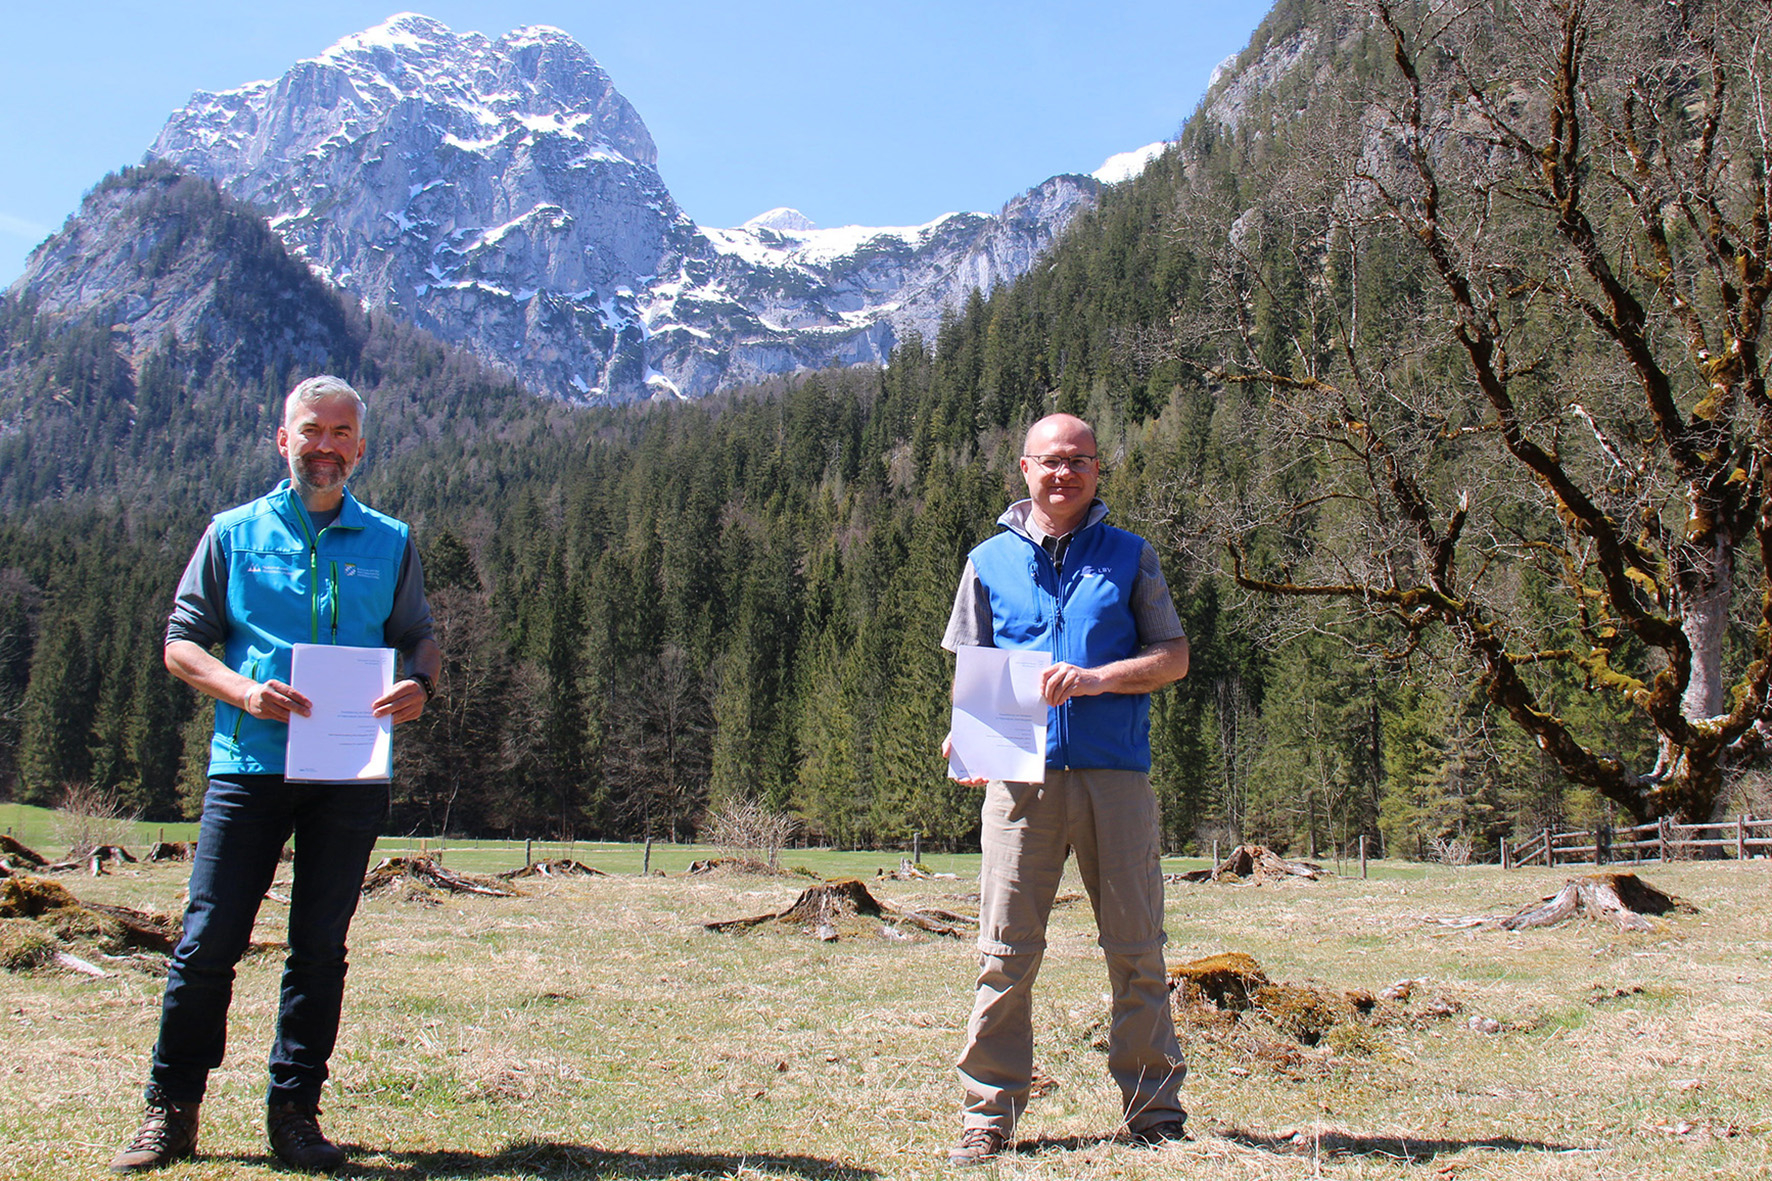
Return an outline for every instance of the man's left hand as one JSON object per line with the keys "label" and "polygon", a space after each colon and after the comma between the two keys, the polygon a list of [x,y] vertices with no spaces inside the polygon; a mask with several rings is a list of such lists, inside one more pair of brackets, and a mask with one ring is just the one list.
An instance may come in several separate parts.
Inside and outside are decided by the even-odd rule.
{"label": "man's left hand", "polygon": [[390,716],[395,724],[413,721],[422,715],[428,698],[423,686],[415,680],[407,679],[396,682],[388,693],[376,699],[372,706],[372,712],[375,717]]}
{"label": "man's left hand", "polygon": [[1101,679],[1097,671],[1062,662],[1047,667],[1041,674],[1041,696],[1051,706],[1059,706],[1071,697],[1097,695],[1102,692]]}

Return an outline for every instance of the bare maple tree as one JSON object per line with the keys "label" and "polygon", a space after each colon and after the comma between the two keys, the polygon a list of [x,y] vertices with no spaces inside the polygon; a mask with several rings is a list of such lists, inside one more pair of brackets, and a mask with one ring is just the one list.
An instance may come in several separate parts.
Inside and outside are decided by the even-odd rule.
{"label": "bare maple tree", "polygon": [[[1772,667],[1772,417],[1761,351],[1772,278],[1772,126],[1765,92],[1772,10],[1765,2],[1553,0],[1527,4],[1374,1],[1351,9],[1332,32],[1338,64],[1319,99],[1270,134],[1288,141],[1241,190],[1256,195],[1220,240],[1211,305],[1176,316],[1182,347],[1229,389],[1249,389],[1249,432],[1261,443],[1246,479],[1216,496],[1214,526],[1238,585],[1258,594],[1329,607],[1397,659],[1449,643],[1475,670],[1491,703],[1524,729],[1566,774],[1638,816],[1709,818],[1721,801],[1728,773],[1766,752]],[[1565,704],[1576,692],[1598,700],[1642,739],[1631,751]]]}

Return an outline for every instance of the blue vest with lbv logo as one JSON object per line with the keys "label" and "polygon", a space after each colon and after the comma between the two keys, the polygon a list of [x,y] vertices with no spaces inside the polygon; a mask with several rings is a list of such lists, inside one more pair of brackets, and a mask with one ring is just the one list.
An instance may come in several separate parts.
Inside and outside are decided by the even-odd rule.
{"label": "blue vest with lbv logo", "polygon": [[[211,529],[227,561],[226,634],[223,659],[230,668],[256,681],[290,681],[292,645],[304,643],[386,647],[385,626],[393,607],[397,580],[407,547],[407,525],[362,505],[347,490],[337,519],[318,533],[287,479],[265,497],[214,516]],[[284,770],[288,724],[255,718],[236,706],[217,701],[209,774],[281,774]]]}
{"label": "blue vest with lbv logo", "polygon": [[[1070,539],[1061,574],[1043,548],[1025,535],[1009,528],[975,547],[968,557],[990,597],[994,643],[998,647],[1049,651],[1054,661],[1090,668],[1132,656],[1141,649],[1132,608],[1132,590],[1145,544],[1139,536],[1099,522],[1081,528]],[[1149,694],[1106,694],[1073,698],[1049,711],[1046,761],[1049,768],[1150,770]]]}

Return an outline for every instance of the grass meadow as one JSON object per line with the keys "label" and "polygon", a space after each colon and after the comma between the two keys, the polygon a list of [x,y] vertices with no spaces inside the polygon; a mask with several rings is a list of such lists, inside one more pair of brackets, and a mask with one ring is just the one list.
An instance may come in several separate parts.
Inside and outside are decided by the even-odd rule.
{"label": "grass meadow", "polygon": [[[1017,1151],[970,1173],[984,1178],[1649,1178],[1772,1177],[1772,918],[1766,909],[1772,862],[1644,866],[1644,878],[1698,907],[1649,934],[1624,934],[1588,921],[1525,933],[1447,929],[1435,919],[1506,913],[1551,891],[1568,872],[1379,863],[1319,882],[1168,887],[1171,963],[1232,950],[1253,955],[1273,980],[1376,991],[1404,978],[1420,982],[1388,1021],[1334,1031],[1315,1047],[1286,1046],[1277,1031],[1183,1022],[1193,1140],[1151,1150],[1113,1139],[1120,1112],[1104,1071],[1105,981],[1081,884],[1067,877],[1036,999],[1042,1091],[1019,1125]],[[652,876],[639,876],[640,848],[577,845],[570,854],[612,876],[526,879],[521,898],[382,896],[365,899],[353,932],[346,1016],[322,1123],[355,1154],[344,1176],[380,1178],[915,1178],[949,1174],[943,1152],[957,1130],[956,1056],[970,1000],[974,955],[969,943],[914,931],[849,935],[831,944],[772,923],[743,934],[709,933],[700,924],[785,908],[806,879],[681,872],[703,849],[655,846]],[[0,1176],[38,1180],[98,1175],[134,1125],[162,980],[122,966],[101,979],[52,969],[0,976]],[[228,1060],[212,1079],[198,1158],[156,1174],[174,1180],[278,1174],[262,1138],[262,1088],[281,954],[271,946],[240,965]],[[789,851],[785,863],[866,878],[883,901],[964,911],[975,902],[975,857],[925,857],[953,880],[872,881],[897,855]],[[58,879],[83,899],[176,912],[187,867],[163,863]],[[452,868],[501,869],[523,846],[450,846]],[[280,941],[284,907],[267,900],[257,938]],[[0,825],[27,837],[39,819],[5,805]]]}

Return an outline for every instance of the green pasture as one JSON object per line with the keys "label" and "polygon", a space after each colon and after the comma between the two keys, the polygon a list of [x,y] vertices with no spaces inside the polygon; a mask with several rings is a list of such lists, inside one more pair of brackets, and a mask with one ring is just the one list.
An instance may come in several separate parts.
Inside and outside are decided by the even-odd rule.
{"label": "green pasture", "polygon": [[[429,856],[454,869],[492,874],[522,867],[529,860],[571,859],[611,874],[639,874],[643,868],[668,874],[685,872],[695,861],[726,855],[729,851],[710,845],[654,841],[649,854],[643,842],[533,841],[462,838],[426,838],[388,834],[378,841],[379,856]],[[802,868],[821,878],[874,876],[879,869],[894,870],[910,850],[843,850],[824,848],[789,848],[780,852],[781,868]],[[50,858],[66,853],[68,823],[52,809],[14,803],[0,804],[0,830]],[[120,844],[138,855],[157,841],[188,842],[197,838],[196,822],[141,822],[124,826]],[[1416,862],[1372,859],[1367,864],[1368,877],[1379,880],[1424,880],[1436,874],[1464,872]],[[920,864],[934,874],[952,873],[961,878],[976,878],[978,863],[977,853],[944,853],[923,849]],[[1168,857],[1162,862],[1165,873],[1185,872],[1208,866],[1210,857]],[[1342,876],[1359,876],[1358,858],[1337,859],[1330,855],[1319,862]]]}

